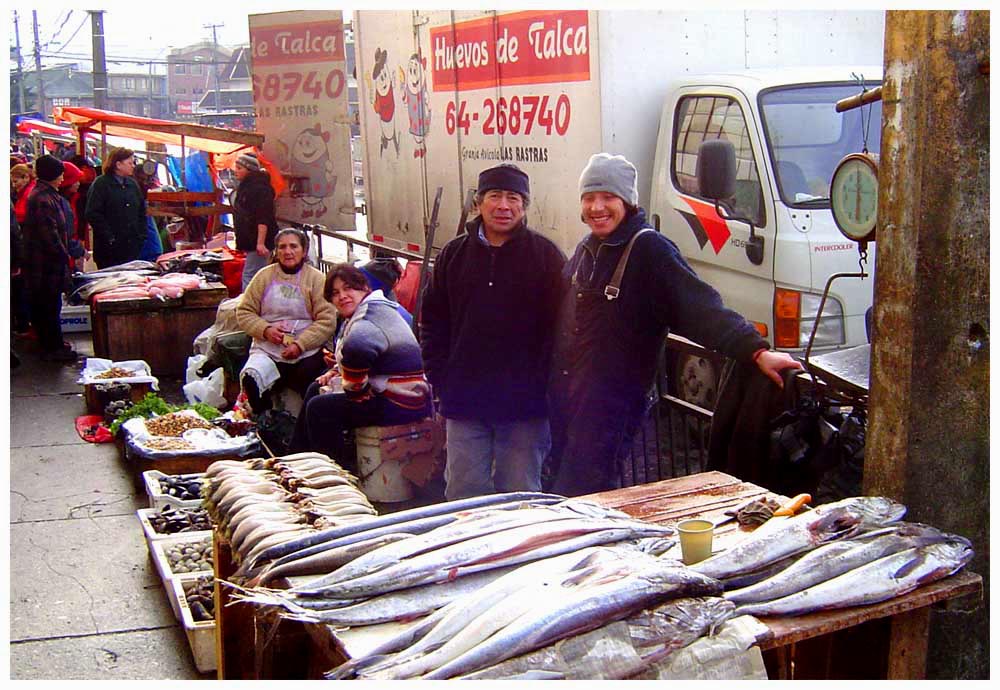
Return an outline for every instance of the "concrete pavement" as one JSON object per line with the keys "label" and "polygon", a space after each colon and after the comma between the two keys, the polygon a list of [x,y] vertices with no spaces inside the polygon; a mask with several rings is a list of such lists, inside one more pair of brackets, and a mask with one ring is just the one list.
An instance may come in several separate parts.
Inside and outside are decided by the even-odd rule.
{"label": "concrete pavement", "polygon": [[[17,339],[12,343],[22,359],[21,367],[10,370],[10,673],[12,679],[45,679],[180,680],[214,678],[214,674],[202,675],[196,670],[183,629],[173,615],[164,589],[149,554],[136,511],[147,506],[146,495],[134,493],[131,476],[113,444],[89,444],[77,436],[74,419],[86,413],[81,387],[75,382],[82,363],[63,365],[39,360],[32,341]],[[81,354],[92,355],[90,333],[65,334]],[[180,381],[161,381],[162,394],[171,402],[181,402]]]}

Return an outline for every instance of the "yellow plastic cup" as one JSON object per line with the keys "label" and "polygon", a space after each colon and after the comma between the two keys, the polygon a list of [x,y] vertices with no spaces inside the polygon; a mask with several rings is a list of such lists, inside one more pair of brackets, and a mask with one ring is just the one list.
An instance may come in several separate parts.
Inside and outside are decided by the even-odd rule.
{"label": "yellow plastic cup", "polygon": [[683,564],[691,565],[707,559],[711,556],[714,524],[708,520],[698,519],[688,519],[677,524],[677,530],[679,534],[682,553]]}

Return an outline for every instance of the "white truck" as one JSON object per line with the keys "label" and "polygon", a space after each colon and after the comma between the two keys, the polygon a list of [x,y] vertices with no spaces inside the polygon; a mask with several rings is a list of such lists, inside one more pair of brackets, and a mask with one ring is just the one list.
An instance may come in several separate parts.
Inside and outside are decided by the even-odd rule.
{"label": "white truck", "polygon": [[[603,151],[625,155],[639,170],[640,202],[660,231],[675,242],[700,276],[719,290],[727,305],[746,316],[778,348],[800,354],[806,346],[827,279],[834,273],[858,272],[859,250],[837,232],[829,208],[829,182],[837,162],[847,153],[879,150],[880,106],[836,114],[835,101],[880,84],[885,13],[870,11],[693,11],[546,10],[532,11],[358,11],[353,16],[369,237],[385,246],[421,251],[437,188],[444,190],[433,245],[439,247],[456,234],[464,203],[481,170],[501,162],[513,162],[530,174],[532,193],[528,224],[555,240],[568,254],[587,231],[579,216],[577,178],[592,153]],[[813,344],[815,352],[865,343],[864,315],[872,300],[872,279],[834,282]],[[700,142],[726,137],[737,147],[737,184],[729,215],[750,219],[763,251],[746,251],[752,228],[746,222],[721,219],[711,201],[699,194],[695,172]],[[716,374],[709,361],[694,357],[680,360],[681,397],[712,407]]]}

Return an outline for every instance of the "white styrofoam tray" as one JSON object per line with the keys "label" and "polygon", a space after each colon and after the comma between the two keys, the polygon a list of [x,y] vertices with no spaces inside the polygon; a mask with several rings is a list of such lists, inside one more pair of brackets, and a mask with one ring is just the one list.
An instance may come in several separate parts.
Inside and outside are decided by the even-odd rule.
{"label": "white styrofoam tray", "polygon": [[[149,542],[149,546],[155,566],[166,587],[168,579],[188,573],[173,572],[166,554],[166,549],[179,543],[187,543],[198,542],[207,539],[210,544],[212,540],[211,532],[197,532],[171,536]],[[213,574],[212,568],[200,571],[194,571],[198,574]]]}
{"label": "white styrofoam tray", "polygon": [[[163,492],[159,481],[165,477],[170,476],[158,470],[143,471],[143,480],[149,500],[149,507],[158,510],[169,504],[175,507],[196,507],[201,505],[202,498],[182,500]],[[200,477],[204,481],[205,473],[190,473],[192,474],[172,475],[188,478],[195,478]]]}
{"label": "white styrofoam tray", "polygon": [[172,578],[169,584],[180,610],[180,619],[188,639],[197,670],[201,673],[206,673],[216,670],[217,666],[216,651],[216,634],[217,626],[215,621],[195,621],[183,592],[182,578]]}
{"label": "white styrofoam tray", "polygon": [[[154,515],[160,513],[162,509],[147,508],[137,510],[136,513],[139,520],[148,543],[173,537],[192,535],[211,536],[211,530],[206,530],[172,533],[160,533],[155,530],[150,519]],[[186,506],[179,506],[172,504],[176,507],[188,507]]]}

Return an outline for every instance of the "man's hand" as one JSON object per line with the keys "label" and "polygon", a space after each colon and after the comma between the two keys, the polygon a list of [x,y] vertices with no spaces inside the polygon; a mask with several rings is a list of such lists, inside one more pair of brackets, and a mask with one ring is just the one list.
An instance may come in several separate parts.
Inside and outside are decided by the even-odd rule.
{"label": "man's hand", "polygon": [[783,383],[781,371],[791,368],[802,370],[803,368],[801,364],[785,352],[777,352],[764,350],[757,357],[755,362],[759,369],[779,387],[783,389]]}

